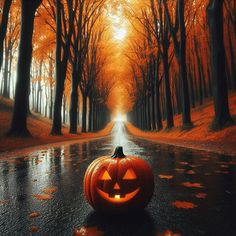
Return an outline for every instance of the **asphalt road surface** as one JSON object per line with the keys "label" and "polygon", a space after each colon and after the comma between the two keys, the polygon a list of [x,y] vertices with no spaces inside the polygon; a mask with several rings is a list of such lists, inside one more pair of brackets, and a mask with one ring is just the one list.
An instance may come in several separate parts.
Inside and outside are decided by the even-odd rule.
{"label": "asphalt road surface", "polygon": [[[165,235],[172,236],[171,232],[186,236],[196,235],[219,236],[236,236],[236,158],[227,156],[211,154],[203,152],[197,152],[160,145],[156,143],[132,137],[127,134],[122,123],[116,123],[111,136],[98,140],[81,142],[71,145],[67,144],[33,152],[23,156],[17,156],[12,159],[0,159],[0,235],[30,235],[34,231],[38,231],[33,235],[73,235],[76,228],[78,235],[100,235],[139,236]],[[153,197],[150,203],[144,211],[134,215],[107,216],[96,213],[85,200],[83,192],[83,177],[87,167],[95,159],[104,155],[111,155],[117,145],[123,145],[125,153],[139,156],[148,161],[153,170],[155,179],[155,189]],[[43,194],[48,187],[47,193],[53,198],[47,200],[40,200],[38,194]],[[39,213],[38,217],[29,216],[33,212]]]}

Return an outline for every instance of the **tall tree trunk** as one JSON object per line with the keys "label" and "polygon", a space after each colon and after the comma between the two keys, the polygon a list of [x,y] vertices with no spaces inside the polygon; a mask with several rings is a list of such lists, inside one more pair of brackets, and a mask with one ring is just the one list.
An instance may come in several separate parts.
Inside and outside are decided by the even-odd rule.
{"label": "tall tree trunk", "polygon": [[2,14],[2,20],[0,26],[0,71],[1,71],[3,60],[3,45],[7,30],[7,27],[9,15],[10,9],[12,2],[12,0],[5,0],[4,3]]}
{"label": "tall tree trunk", "polygon": [[233,121],[230,115],[228,101],[227,81],[226,70],[226,60],[225,53],[223,31],[224,33],[223,26],[223,0],[210,0],[209,4],[207,8],[207,16],[209,25],[211,48],[211,58],[213,82],[213,90],[214,102],[215,114],[214,119],[211,126],[214,129],[218,129],[233,123]]}
{"label": "tall tree trunk", "polygon": [[190,83],[189,83],[191,99],[192,108],[195,108],[195,97],[194,88],[193,81],[193,77],[191,69],[190,56],[189,58],[189,74],[188,72],[189,76],[189,79]]}
{"label": "tall tree trunk", "polygon": [[22,4],[21,9],[21,27],[20,36],[19,51],[19,55],[17,69],[17,81],[15,94],[14,107],[11,125],[11,127],[8,134],[12,136],[29,136],[30,134],[27,128],[27,119],[29,99],[30,81],[30,71],[32,55],[32,40],[34,24],[34,19],[36,10],[39,6],[41,4],[41,0],[27,1],[29,0],[22,0],[21,3]]}
{"label": "tall tree trunk", "polygon": [[42,62],[40,62],[39,75],[37,86],[37,101],[36,112],[41,113],[41,94],[42,90],[41,86],[42,70]]}
{"label": "tall tree trunk", "polygon": [[152,85],[151,92],[151,107],[152,113],[151,111],[152,115],[152,130],[156,130],[156,126],[155,111],[155,87],[156,86]]}
{"label": "tall tree trunk", "polygon": [[53,115],[53,88],[50,82],[50,107],[49,118],[52,119]]}
{"label": "tall tree trunk", "polygon": [[228,22],[228,30],[227,28],[228,33],[229,49],[230,54],[231,70],[231,76],[232,86],[233,90],[236,90],[236,67],[234,53],[233,45],[231,35],[230,26],[229,19]]}
{"label": "tall tree trunk", "polygon": [[88,127],[88,131],[91,132],[93,131],[92,126],[92,122],[93,118],[92,120],[93,114],[93,102],[92,95],[90,95],[89,100],[89,112]]}
{"label": "tall tree trunk", "polygon": [[5,50],[5,56],[4,69],[3,78],[4,82],[3,95],[4,97],[9,98],[8,82],[9,68],[9,50],[6,45]]}
{"label": "tall tree trunk", "polygon": [[86,132],[87,130],[87,125],[86,127],[87,119],[87,96],[84,92],[83,94],[82,98],[83,97],[82,112],[82,132]]}
{"label": "tall tree trunk", "polygon": [[146,108],[147,116],[147,130],[151,130],[151,116],[150,101],[150,97],[148,92],[147,99],[147,104]]}
{"label": "tall tree trunk", "polygon": [[173,110],[171,100],[170,82],[169,79],[169,68],[168,57],[168,53],[166,50],[163,55],[163,59],[164,73],[164,86],[165,100],[165,104],[166,116],[167,124],[166,128],[168,129],[173,127],[174,125],[173,114]]}
{"label": "tall tree trunk", "polygon": [[64,93],[63,100],[63,124],[66,124],[66,100],[65,95]]}
{"label": "tall tree trunk", "polygon": [[[67,36],[66,37],[65,44],[66,45],[62,46],[62,22],[61,0],[56,0],[56,77],[55,96],[54,101],[53,122],[51,133],[53,135],[60,135],[62,134],[61,130],[62,126],[61,121],[62,123],[61,111],[62,107],[62,103],[64,88],[64,83],[66,76],[68,60],[72,33],[72,29],[73,21],[69,23],[69,32]],[[72,18],[69,17],[69,21],[71,21]],[[63,55],[62,52],[62,48],[63,46]]]}
{"label": "tall tree trunk", "polygon": [[179,53],[179,60],[180,72],[179,70],[180,75],[182,99],[182,120],[183,128],[188,128],[192,126],[191,118],[190,105],[189,93],[187,77],[186,60],[186,33],[184,15],[184,11],[185,9],[184,4],[184,0],[178,0],[178,14],[180,34]]}
{"label": "tall tree trunk", "polygon": [[197,62],[198,74],[198,81],[199,87],[198,85],[199,91],[199,105],[202,105],[203,103],[203,87],[202,80],[201,65],[199,53],[198,43],[195,35],[194,38],[194,45]]}
{"label": "tall tree trunk", "polygon": [[160,87],[161,86],[157,85],[156,92],[156,115],[157,129],[158,131],[162,130],[163,126],[162,122],[162,118],[160,106],[160,93],[159,89]]}
{"label": "tall tree trunk", "polygon": [[77,129],[78,111],[78,74],[76,73],[76,69],[75,67],[76,65],[73,66],[72,77],[71,93],[70,108],[70,133],[75,134],[77,133]]}

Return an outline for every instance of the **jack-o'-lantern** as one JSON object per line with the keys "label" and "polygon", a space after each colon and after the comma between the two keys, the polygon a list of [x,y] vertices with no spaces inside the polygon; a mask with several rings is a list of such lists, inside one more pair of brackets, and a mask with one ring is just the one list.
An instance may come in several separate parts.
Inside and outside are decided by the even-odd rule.
{"label": "jack-o'-lantern", "polygon": [[148,203],[152,197],[154,186],[154,180],[151,168],[143,159],[133,156],[124,156],[122,147],[117,147],[114,154],[110,157],[110,156],[101,157],[92,162],[85,173],[84,182],[84,192],[87,200],[93,208],[99,211],[114,213],[119,213],[143,209]]}

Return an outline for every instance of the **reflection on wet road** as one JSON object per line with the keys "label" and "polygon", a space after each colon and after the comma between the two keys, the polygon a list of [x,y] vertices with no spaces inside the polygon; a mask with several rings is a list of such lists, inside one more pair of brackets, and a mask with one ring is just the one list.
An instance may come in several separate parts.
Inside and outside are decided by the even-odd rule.
{"label": "reflection on wet road", "polygon": [[[167,230],[184,235],[219,235],[236,236],[236,158],[200,152],[192,152],[188,150],[179,150],[172,147],[163,146],[150,142],[128,136],[122,123],[117,123],[109,137],[98,140],[83,142],[77,144],[54,147],[12,159],[0,159],[0,235],[29,235],[31,231],[38,231],[37,235],[72,235],[76,228],[78,235],[82,235],[84,228],[88,226],[94,236],[103,234],[108,235],[172,235],[162,233]],[[83,176],[87,167],[94,159],[104,155],[111,155],[116,145],[123,145],[125,153],[140,156],[149,162],[152,167],[155,177],[155,191],[152,200],[145,211],[136,216],[103,216],[94,212],[84,199],[83,190]]]}

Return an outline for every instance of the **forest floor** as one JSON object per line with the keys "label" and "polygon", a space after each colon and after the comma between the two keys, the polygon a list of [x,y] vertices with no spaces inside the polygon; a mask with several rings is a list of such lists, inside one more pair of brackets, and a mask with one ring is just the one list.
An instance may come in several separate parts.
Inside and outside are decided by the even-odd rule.
{"label": "forest floor", "polygon": [[35,113],[31,114],[28,118],[28,126],[29,130],[32,135],[32,138],[9,138],[5,136],[10,126],[13,107],[13,101],[9,99],[6,99],[0,96],[0,152],[7,151],[12,151],[18,149],[52,143],[75,140],[87,139],[100,138],[109,135],[113,127],[113,122],[109,123],[104,129],[98,132],[94,133],[86,133],[70,134],[67,126],[63,125],[62,130],[63,136],[54,136],[50,135],[51,128],[52,124],[51,120],[43,117]]}
{"label": "forest floor", "polygon": [[[211,152],[236,156],[236,125],[225,128],[219,131],[213,131],[209,128],[214,116],[213,101],[208,101],[203,105],[198,107],[192,110],[192,119],[194,127],[190,130],[181,130],[181,115],[177,115],[174,117],[175,127],[169,130],[164,129],[159,132],[151,131],[153,132],[145,132],[135,127],[131,124],[127,122],[126,126],[129,133],[137,137],[138,137],[164,144],[170,144],[176,146]],[[236,93],[232,93],[229,98],[230,110],[231,114],[236,122]],[[165,128],[165,121],[164,123],[163,123]]]}

